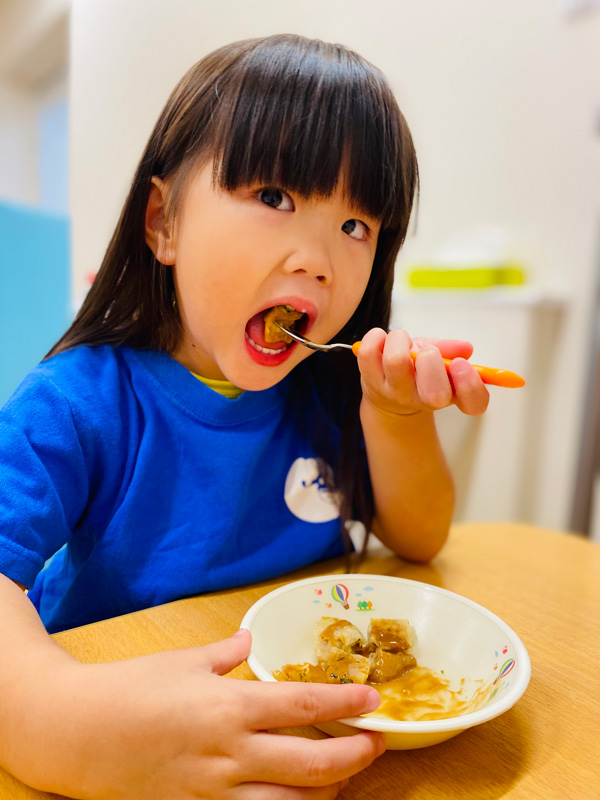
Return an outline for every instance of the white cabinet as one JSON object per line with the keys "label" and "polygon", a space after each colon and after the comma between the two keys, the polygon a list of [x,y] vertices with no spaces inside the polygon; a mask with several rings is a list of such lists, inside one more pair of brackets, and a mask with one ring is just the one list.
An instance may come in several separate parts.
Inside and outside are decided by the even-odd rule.
{"label": "white cabinet", "polygon": [[548,296],[528,288],[459,291],[402,291],[394,293],[391,327],[404,327],[411,336],[466,339],[474,344],[473,363],[511,370],[525,377],[526,385],[523,389],[490,388],[491,400],[487,412],[480,418],[469,418],[453,406],[436,413],[439,434],[455,478],[457,489],[455,521],[512,520],[536,522],[536,503],[539,502],[539,464],[545,422],[543,401],[552,365],[553,344],[559,336],[565,309],[565,299]]}

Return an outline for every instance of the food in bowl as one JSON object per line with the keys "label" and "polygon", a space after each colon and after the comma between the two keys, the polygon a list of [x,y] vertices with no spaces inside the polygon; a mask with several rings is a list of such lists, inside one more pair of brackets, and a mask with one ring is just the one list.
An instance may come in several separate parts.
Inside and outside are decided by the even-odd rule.
{"label": "food in bowl", "polygon": [[359,573],[316,576],[289,583],[269,592],[250,608],[240,623],[252,633],[252,649],[246,661],[258,680],[276,682],[272,673],[284,664],[315,661],[313,635],[316,623],[324,616],[342,616],[363,632],[371,619],[408,619],[416,637],[411,650],[419,665],[425,665],[448,683],[450,691],[458,693],[463,702],[478,704],[474,711],[464,707],[454,715],[443,719],[399,720],[382,714],[379,708],[374,715],[364,715],[317,724],[320,729],[333,736],[351,735],[362,730],[382,731],[389,749],[409,749],[433,745],[450,738],[469,728],[491,720],[510,709],[523,695],[530,681],[531,667],[526,648],[516,633],[501,619],[489,610],[467,598],[443,588],[408,579]]}
{"label": "food in bowl", "polygon": [[378,690],[382,698],[381,705],[373,715],[382,715],[399,720],[422,720],[445,719],[474,709],[486,700],[486,687],[482,684],[471,698],[462,697],[461,690],[451,690],[449,681],[427,667],[418,665],[415,657],[409,652],[414,642],[414,635],[407,621],[398,619],[370,619],[366,636],[354,625],[347,620],[329,617],[324,617],[317,621],[313,633],[314,651],[318,663],[285,664],[280,670],[274,670],[273,675],[277,680],[342,684],[349,683],[369,684]]}
{"label": "food in bowl", "polygon": [[288,664],[273,673],[277,680],[294,680],[325,683],[384,683],[399,677],[416,665],[416,659],[407,652],[412,645],[412,637],[409,633],[408,622],[404,620],[382,619],[370,620],[366,638],[357,626],[344,619],[324,617],[317,621],[313,634],[314,648],[317,666],[307,663],[296,665]]}

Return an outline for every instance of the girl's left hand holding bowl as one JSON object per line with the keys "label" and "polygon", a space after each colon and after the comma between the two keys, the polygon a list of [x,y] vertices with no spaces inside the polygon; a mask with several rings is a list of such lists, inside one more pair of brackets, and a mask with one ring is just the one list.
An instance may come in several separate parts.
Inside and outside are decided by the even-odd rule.
{"label": "girl's left hand holding bowl", "polygon": [[[382,734],[365,731],[349,739],[311,739],[279,733],[279,729],[306,726],[373,711],[381,701],[375,690],[365,685],[330,685],[245,681],[223,676],[248,658],[252,635],[242,629],[228,639],[198,647],[161,652],[112,663],[82,664],[56,648],[56,667],[40,675],[34,687],[19,684],[14,692],[22,710],[12,725],[17,741],[28,740],[28,748],[5,748],[9,769],[38,789],[87,800],[194,800],[333,800],[351,776],[365,768],[386,749]],[[25,671],[25,678],[31,681],[32,669]]]}
{"label": "girl's left hand holding bowl", "polygon": [[[473,347],[468,341],[419,338],[412,340],[405,330],[396,329],[386,333],[383,329],[374,328],[363,337],[357,357],[362,379],[363,398],[373,409],[385,414],[407,416],[423,411],[434,411],[454,404],[465,414],[476,416],[485,412],[489,401],[489,393],[477,372],[467,360],[473,352]],[[448,372],[442,358],[452,359]],[[417,352],[417,359],[413,362],[410,351]]]}

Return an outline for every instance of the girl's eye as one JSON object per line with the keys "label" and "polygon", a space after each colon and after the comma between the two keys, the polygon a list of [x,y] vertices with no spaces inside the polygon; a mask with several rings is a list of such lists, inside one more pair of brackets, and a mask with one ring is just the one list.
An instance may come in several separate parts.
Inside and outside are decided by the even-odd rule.
{"label": "girl's eye", "polygon": [[292,198],[284,191],[275,187],[267,187],[258,192],[257,195],[258,199],[263,203],[278,210],[287,211],[294,211],[294,204]]}
{"label": "girl's eye", "polygon": [[342,231],[351,237],[363,241],[369,240],[369,229],[362,221],[355,219],[349,219],[342,226]]}

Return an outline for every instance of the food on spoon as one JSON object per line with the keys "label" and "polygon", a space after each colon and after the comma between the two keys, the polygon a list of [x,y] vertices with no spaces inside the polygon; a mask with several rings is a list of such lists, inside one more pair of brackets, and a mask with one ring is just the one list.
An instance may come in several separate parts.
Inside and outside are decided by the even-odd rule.
{"label": "food on spoon", "polygon": [[292,325],[305,314],[288,305],[278,305],[270,309],[264,316],[264,338],[267,343],[282,342],[290,343],[294,340],[278,327],[278,323],[288,328],[294,327]]}

